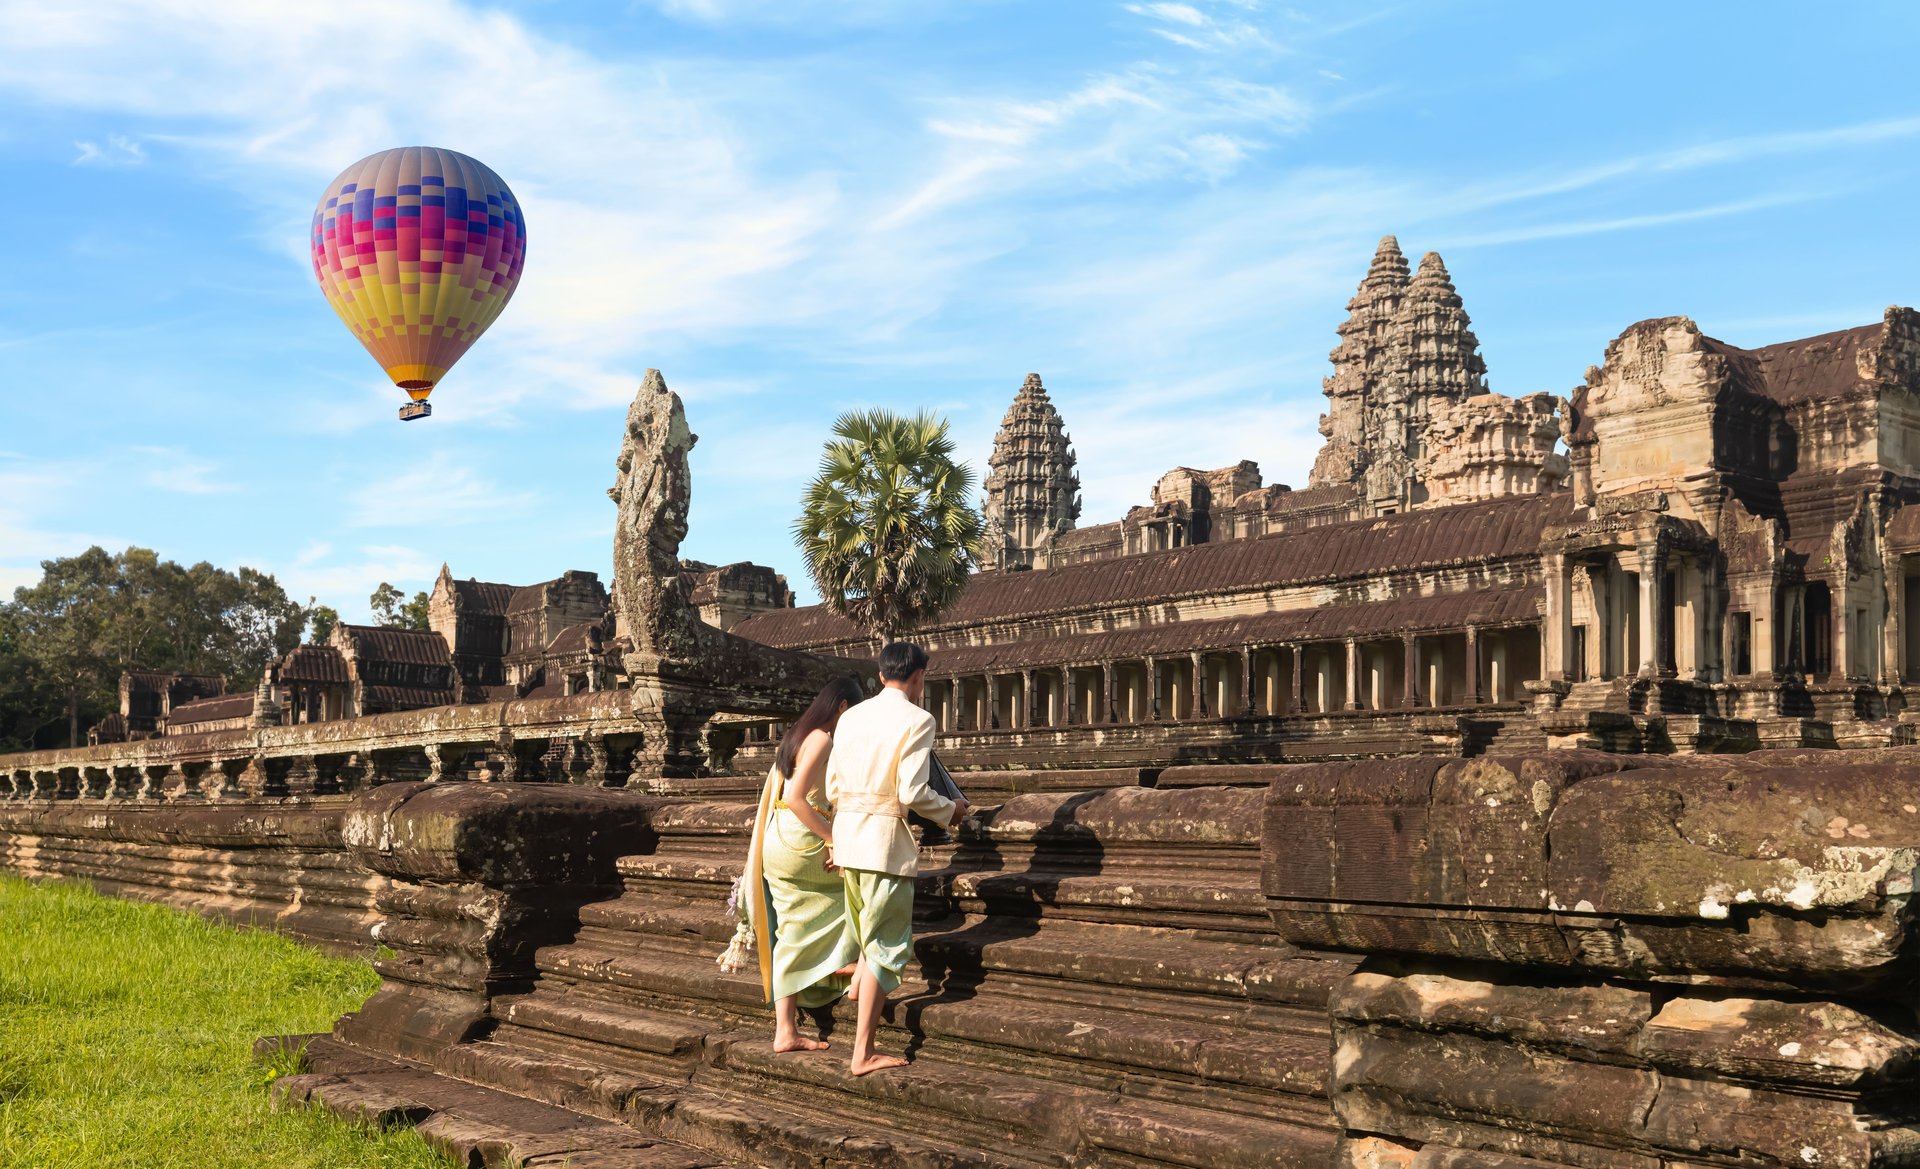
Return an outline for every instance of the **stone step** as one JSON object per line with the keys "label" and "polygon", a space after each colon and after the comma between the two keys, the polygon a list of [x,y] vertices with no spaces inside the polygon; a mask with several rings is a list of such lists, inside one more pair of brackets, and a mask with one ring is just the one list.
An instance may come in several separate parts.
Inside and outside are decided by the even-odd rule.
{"label": "stone step", "polygon": [[507,1025],[574,1036],[671,1059],[697,1056],[713,1024],[670,1012],[642,1009],[626,1003],[594,1002],[578,996],[532,993],[518,996],[504,996],[495,1000],[494,1013]]}
{"label": "stone step", "polygon": [[1081,1164],[1102,1166],[1173,1165],[1196,1169],[1322,1169],[1335,1164],[1334,1153],[1340,1139],[1328,1112],[1328,1126],[1280,1124],[1261,1118],[1130,1097],[1088,1110],[1082,1123],[1086,1148]]}
{"label": "stone step", "polygon": [[275,1107],[319,1106],[352,1121],[377,1125],[409,1124],[461,1166],[566,1165],[573,1169],[702,1169],[753,1164],[749,1158],[731,1158],[517,1093],[506,1092],[364,1053],[322,1035],[304,1039],[307,1072],[276,1079],[271,1093]]}
{"label": "stone step", "polygon": [[724,908],[725,891],[723,887],[712,897],[693,898],[666,893],[630,891],[621,897],[582,906],[580,919],[583,926],[640,934],[699,939],[723,947],[734,932],[735,922],[726,915]]}
{"label": "stone step", "polygon": [[993,1167],[1065,1166],[1060,1157],[1033,1157],[1014,1144],[990,1150],[954,1140],[951,1123],[944,1128],[927,1114],[918,1127],[940,1132],[905,1131],[882,1124],[874,1115],[849,1115],[844,1096],[833,1109],[808,1100],[795,1101],[769,1094],[766,1083],[711,1068],[695,1079],[669,1079],[639,1074],[610,1074],[581,1060],[527,1051],[494,1041],[449,1048],[446,1069],[453,1075],[562,1107],[617,1120],[656,1138],[704,1150],[709,1156],[780,1169],[813,1169],[818,1166],[895,1165],[929,1169],[989,1169]]}
{"label": "stone step", "polygon": [[[1124,927],[1069,921],[1049,921],[1045,929],[1037,928],[1036,919],[972,918],[922,924],[916,931],[917,959],[942,969],[1031,974],[1112,985],[1256,998],[1322,1009],[1332,986],[1351,971],[1352,962],[1302,954],[1274,941],[1227,940],[1189,930]],[[711,947],[715,958],[733,934],[733,924],[719,903],[631,894],[583,908],[582,925],[594,929],[673,940],[683,948]]]}
{"label": "stone step", "polygon": [[[1274,988],[1255,978],[1252,995],[1243,989],[1233,997],[1147,990],[1115,995],[1099,984],[1075,984],[1048,977],[1009,978],[992,987],[941,970],[939,985],[918,977],[904,984],[891,999],[885,1030],[899,1042],[917,1047],[954,1045],[977,1054],[995,1052],[1010,1060],[1046,1059],[1102,1066],[1105,1073],[1191,1075],[1243,1090],[1317,1096],[1325,1093],[1329,1042],[1322,1012],[1260,998]],[[587,990],[585,1001],[611,1015],[628,1009],[703,1021],[695,1026],[760,1033],[770,1026],[756,975],[723,975],[704,952],[673,951],[657,946],[638,951],[619,936],[598,936],[541,951],[537,958],[544,985],[511,1020],[573,1037],[622,1045],[613,1031],[590,1021],[576,1028],[564,1008],[548,1007],[572,983]],[[842,1002],[831,1011],[837,1027],[851,1031],[854,1007]],[[1308,982],[1319,996],[1327,984],[1317,977]],[[1341,964],[1300,962],[1342,970]]]}
{"label": "stone step", "polygon": [[[1029,919],[1039,916],[1102,923],[1165,925],[1267,936],[1271,928],[1259,879],[1257,855],[1249,852],[1244,865],[1182,866],[1177,850],[1170,849],[1166,864],[1102,871],[1094,860],[1027,867],[1008,867],[1015,856],[962,855],[963,863],[944,868],[932,850],[923,851],[919,890],[920,912],[938,912],[948,905]],[[637,912],[688,921],[687,908],[710,900],[712,918],[725,923],[724,901],[742,866],[706,855],[656,854],[622,858],[618,863],[628,896],[662,906]],[[594,913],[633,912],[604,903]],[[707,935],[713,926],[703,923],[697,932]]]}

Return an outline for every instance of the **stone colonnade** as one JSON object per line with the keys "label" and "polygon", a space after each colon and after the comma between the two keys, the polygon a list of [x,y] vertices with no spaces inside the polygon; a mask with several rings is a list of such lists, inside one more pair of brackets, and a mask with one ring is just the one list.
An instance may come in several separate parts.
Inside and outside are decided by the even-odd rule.
{"label": "stone colonnade", "polygon": [[928,680],[925,702],[941,732],[1139,724],[1186,720],[1314,715],[1336,712],[1466,706],[1521,701],[1520,683],[1540,675],[1539,627],[1529,624],[1467,625],[1457,630],[1244,646],[1179,654],[1152,654],[947,676]]}

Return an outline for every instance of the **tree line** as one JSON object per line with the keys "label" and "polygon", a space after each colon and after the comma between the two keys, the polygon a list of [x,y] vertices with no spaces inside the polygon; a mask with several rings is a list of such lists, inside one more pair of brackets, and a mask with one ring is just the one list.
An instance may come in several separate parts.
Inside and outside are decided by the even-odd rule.
{"label": "tree line", "polygon": [[[246,566],[233,571],[202,562],[187,567],[135,546],[116,554],[95,546],[78,555],[43,561],[40,581],[17,589],[11,602],[0,603],[0,751],[80,745],[89,726],[118,707],[119,678],[130,669],[217,674],[232,693],[253,689],[271,665],[310,635],[323,642],[340,619],[336,610],[311,599],[304,605],[291,599],[273,575]],[[369,602],[381,624],[425,628],[426,593],[409,598],[384,581]]]}

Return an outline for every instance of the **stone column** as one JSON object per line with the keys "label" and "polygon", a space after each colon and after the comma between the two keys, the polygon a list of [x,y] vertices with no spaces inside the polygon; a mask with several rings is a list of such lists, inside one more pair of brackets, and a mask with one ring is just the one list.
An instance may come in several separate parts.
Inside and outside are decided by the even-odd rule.
{"label": "stone column", "polygon": [[1255,713],[1255,701],[1253,683],[1253,650],[1248,647],[1241,650],[1240,695],[1239,705],[1242,714],[1250,716]]}
{"label": "stone column", "polygon": [[1660,641],[1659,600],[1664,563],[1658,544],[1640,544],[1636,549],[1639,574],[1639,617],[1641,661],[1638,666],[1638,676],[1644,679],[1653,679],[1659,674],[1659,664],[1664,658]]}
{"label": "stone column", "polygon": [[1902,631],[1905,619],[1904,560],[1898,554],[1886,553],[1882,561],[1882,574],[1885,616],[1880,626],[1881,650],[1880,680],[1886,686],[1898,685],[1904,677]]}
{"label": "stone column", "polygon": [[1303,646],[1297,643],[1290,647],[1291,685],[1287,714],[1299,714],[1304,712],[1306,708],[1304,688],[1304,661]]}
{"label": "stone column", "polygon": [[1403,635],[1403,707],[1413,708],[1422,705],[1419,693],[1420,663],[1418,657],[1418,639],[1416,635],[1409,633]]}
{"label": "stone column", "polygon": [[1158,659],[1149,657],[1145,662],[1146,685],[1148,690],[1147,699],[1147,712],[1149,721],[1159,721],[1162,717],[1160,698],[1160,676]]}
{"label": "stone column", "polygon": [[1071,667],[1062,667],[1059,672],[1060,682],[1058,707],[1060,724],[1069,726],[1075,724],[1075,691]]}
{"label": "stone column", "polygon": [[1360,658],[1357,639],[1350,637],[1345,640],[1346,660],[1346,683],[1345,710],[1357,710],[1361,708],[1359,697],[1359,672]]}
{"label": "stone column", "polygon": [[526,769],[517,749],[516,741],[510,731],[503,728],[496,740],[495,749],[502,759],[502,766],[496,778],[502,782],[522,782]]}
{"label": "stone column", "polygon": [[994,674],[988,674],[987,681],[988,725],[997,730],[1000,726],[999,712],[1001,693],[1000,675]]}
{"label": "stone column", "polygon": [[1104,698],[1104,708],[1102,721],[1110,724],[1118,722],[1116,704],[1116,665],[1112,662],[1105,662],[1098,667],[1102,673]]}
{"label": "stone column", "polygon": [[1473,705],[1480,703],[1481,695],[1479,672],[1480,661],[1479,657],[1478,626],[1468,625],[1465,630],[1465,685],[1462,704]]}
{"label": "stone column", "polygon": [[1564,680],[1568,678],[1568,668],[1571,655],[1571,578],[1566,555],[1562,552],[1553,552],[1543,557],[1546,596],[1542,653],[1543,678],[1547,680]]}
{"label": "stone column", "polygon": [[1019,726],[1023,729],[1031,729],[1034,724],[1035,701],[1034,690],[1035,673],[1032,669],[1022,671]]}
{"label": "stone column", "polygon": [[1191,694],[1190,705],[1192,718],[1206,718],[1209,714],[1209,704],[1207,700],[1207,686],[1204,654],[1199,653],[1190,653],[1190,680]]}

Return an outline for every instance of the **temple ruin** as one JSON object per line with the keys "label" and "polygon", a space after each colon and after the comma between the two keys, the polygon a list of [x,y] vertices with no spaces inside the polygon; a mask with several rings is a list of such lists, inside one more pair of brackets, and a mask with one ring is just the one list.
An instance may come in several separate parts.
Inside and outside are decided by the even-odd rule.
{"label": "temple ruin", "polygon": [[650,371],[627,417],[616,457],[614,578],[575,571],[524,587],[439,576],[424,631],[345,626],[286,657],[253,694],[225,694],[219,679],[136,672],[90,747],[0,756],[0,865],[362,950],[379,943],[380,990],[326,1035],[262,1037],[304,1065],[274,1085],[276,1099],[416,1127],[467,1165],[1242,1169],[1893,1169],[1920,1161],[1914,879],[1920,868],[1920,754],[1904,689],[1920,672],[1920,617],[1909,625],[1920,547],[1920,315],[1893,308],[1876,324],[1745,351],[1678,317],[1632,324],[1568,395],[1492,393],[1459,291],[1431,252],[1413,274],[1392,237],[1383,240],[1338,332],[1320,455],[1304,488],[1264,483],[1257,464],[1168,470],[1120,520],[1083,526],[1069,426],[1035,374],[1018,389],[988,463],[985,567],[928,630],[941,750],[977,806],[953,842],[924,849],[911,976],[889,1009],[882,1044],[914,1057],[904,1072],[849,1078],[845,1004],[821,1015],[839,1051],[773,1055],[757,975],[718,972],[759,781],[780,730],[824,679],[872,653],[868,638],[761,567],[682,561],[694,438],[679,399]]}

